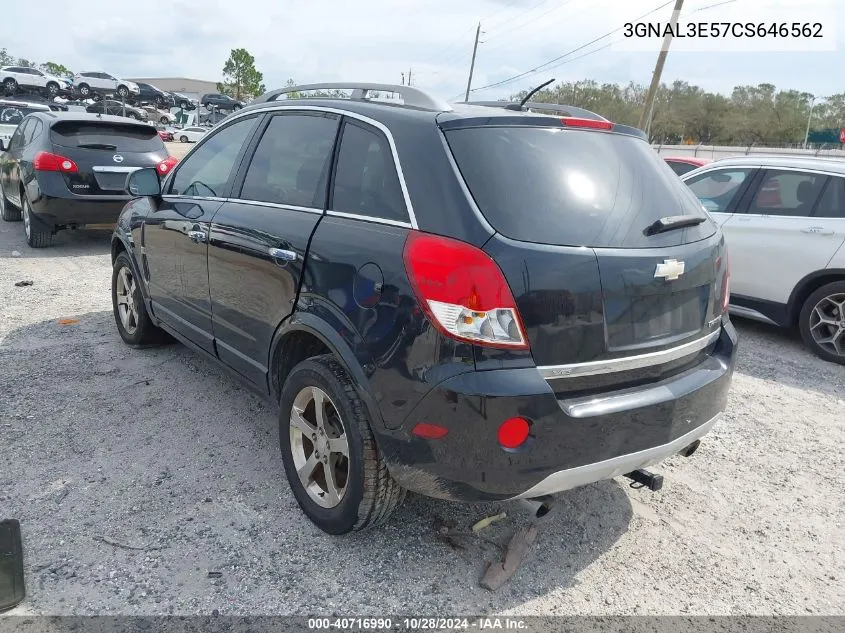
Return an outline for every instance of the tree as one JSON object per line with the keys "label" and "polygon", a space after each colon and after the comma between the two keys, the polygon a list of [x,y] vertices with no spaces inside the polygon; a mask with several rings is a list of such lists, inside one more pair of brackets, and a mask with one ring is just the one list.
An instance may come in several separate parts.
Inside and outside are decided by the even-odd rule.
{"label": "tree", "polygon": [[230,56],[223,68],[224,81],[218,84],[218,90],[239,100],[248,96],[255,96],[265,93],[266,89],[262,82],[264,75],[255,68],[255,59],[246,49],[240,48],[231,50]]}
{"label": "tree", "polygon": [[40,64],[39,68],[42,72],[56,76],[68,78],[72,77],[73,73],[70,69],[63,65],[50,61]]}
{"label": "tree", "polygon": [[6,48],[2,48],[0,51],[0,66],[4,67],[6,66],[13,65],[15,61],[13,57],[9,55]]}
{"label": "tree", "polygon": [[22,57],[17,59],[16,64],[18,66],[33,68],[37,67],[36,66],[34,62]]}

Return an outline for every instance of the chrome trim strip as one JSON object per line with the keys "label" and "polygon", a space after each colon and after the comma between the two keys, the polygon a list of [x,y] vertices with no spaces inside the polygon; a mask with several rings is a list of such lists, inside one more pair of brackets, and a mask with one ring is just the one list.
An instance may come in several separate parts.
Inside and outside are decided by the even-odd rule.
{"label": "chrome trim strip", "polygon": [[742,306],[730,304],[729,309],[730,314],[766,323],[777,326],[778,324],[770,318],[756,310]]}
{"label": "chrome trim strip", "polygon": [[93,166],[92,171],[99,173],[132,173],[139,170],[143,169],[143,167],[115,166]]}
{"label": "chrome trim strip", "polygon": [[655,464],[677,453],[705,435],[712,429],[722,416],[721,412],[711,419],[682,436],[668,443],[633,453],[626,454],[603,461],[555,472],[527,490],[511,499],[527,499],[560,492],[599,481],[616,477]]}
{"label": "chrome trim strip", "polygon": [[194,200],[209,201],[226,202],[230,199],[225,198],[215,197],[191,196],[180,195],[174,194],[167,194],[162,196],[164,200],[165,199],[173,199]]}
{"label": "chrome trim strip", "polygon": [[386,219],[350,213],[329,210],[326,215],[330,216],[365,221],[399,227],[406,228],[415,228],[411,223],[407,222]]}
{"label": "chrome trim strip", "polygon": [[[393,135],[385,125],[378,121],[366,116],[347,110],[337,108],[307,105],[285,105],[281,102],[268,102],[260,107],[253,109],[246,108],[236,114],[230,115],[226,119],[231,122],[256,113],[280,110],[290,110],[326,112],[362,121],[369,124],[383,132],[389,143],[395,166],[406,205],[406,209],[409,215],[411,228],[417,229],[419,228],[407,186]],[[182,160],[187,159],[187,154]]]}
{"label": "chrome trim strip", "polygon": [[324,210],[312,207],[304,207],[279,203],[272,203],[268,202],[237,198],[227,198],[227,202],[247,204],[252,206],[256,206],[298,211],[322,215]]}
{"label": "chrome trim strip", "polygon": [[708,346],[720,336],[721,328],[703,337],[682,345],[665,350],[632,356],[590,362],[538,367],[540,374],[547,380],[561,379],[575,377],[598,375],[618,372],[667,363],[698,352]]}

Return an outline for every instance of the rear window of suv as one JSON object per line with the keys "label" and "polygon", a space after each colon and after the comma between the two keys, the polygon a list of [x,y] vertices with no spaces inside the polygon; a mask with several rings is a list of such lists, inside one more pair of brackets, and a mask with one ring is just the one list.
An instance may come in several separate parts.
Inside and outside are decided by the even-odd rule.
{"label": "rear window of suv", "polygon": [[164,151],[165,147],[155,127],[144,125],[124,124],[112,122],[72,121],[55,123],[51,130],[51,139],[54,144],[67,147],[78,147],[84,145],[94,145],[101,144],[115,146],[115,151],[126,152],[137,152]]}
{"label": "rear window of suv", "polygon": [[[703,239],[715,233],[715,226],[694,195],[645,141],[623,134],[548,127],[483,126],[448,130],[446,136],[458,166],[481,212],[494,228],[506,237],[522,241],[572,246],[643,248],[675,245]],[[704,218],[704,222],[694,227],[646,236],[643,231],[661,217],[690,215]]]}

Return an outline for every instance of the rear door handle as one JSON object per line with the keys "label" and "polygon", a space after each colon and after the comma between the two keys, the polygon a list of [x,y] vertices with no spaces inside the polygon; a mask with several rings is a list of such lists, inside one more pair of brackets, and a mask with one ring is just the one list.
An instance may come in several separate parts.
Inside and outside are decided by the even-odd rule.
{"label": "rear door handle", "polygon": [[196,243],[202,243],[207,241],[207,233],[203,231],[199,230],[190,230],[187,234],[190,240]]}
{"label": "rear door handle", "polygon": [[271,256],[275,259],[280,260],[287,262],[291,262],[297,260],[297,255],[294,251],[276,248],[269,248],[268,251]]}
{"label": "rear door handle", "polygon": [[812,226],[800,229],[802,233],[822,235],[828,236],[830,235],[834,235],[835,231],[826,228],[822,226]]}

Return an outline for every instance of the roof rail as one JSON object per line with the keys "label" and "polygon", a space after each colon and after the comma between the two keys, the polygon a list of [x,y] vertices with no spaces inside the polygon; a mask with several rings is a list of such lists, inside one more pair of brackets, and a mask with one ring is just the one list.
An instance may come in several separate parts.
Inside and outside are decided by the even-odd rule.
{"label": "roof rail", "polygon": [[566,116],[570,116],[593,120],[604,121],[609,120],[596,113],[579,107],[551,103],[531,102],[526,103],[520,108],[518,102],[493,101],[479,101],[477,102],[463,102],[468,105],[472,105],[488,107],[496,107],[524,111],[543,110]]}
{"label": "roof rail", "polygon": [[324,83],[310,84],[287,87],[270,91],[255,99],[252,103],[261,103],[275,101],[280,95],[317,90],[352,90],[350,100],[368,100],[368,94],[372,92],[387,92],[398,94],[402,99],[405,105],[438,112],[451,111],[452,107],[445,101],[435,97],[418,88],[406,85],[371,83],[349,82],[342,82],[338,83]]}

